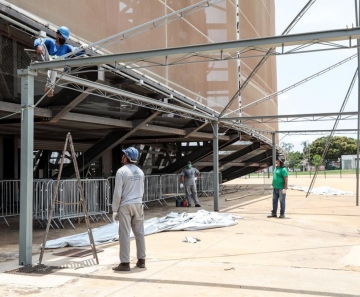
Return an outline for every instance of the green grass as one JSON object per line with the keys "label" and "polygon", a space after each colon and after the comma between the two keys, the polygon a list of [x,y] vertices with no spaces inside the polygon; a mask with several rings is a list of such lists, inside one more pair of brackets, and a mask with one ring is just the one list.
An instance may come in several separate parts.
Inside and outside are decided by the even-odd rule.
{"label": "green grass", "polygon": [[[339,175],[337,176],[352,174],[356,175],[356,170],[354,169],[348,169],[344,170],[332,170],[320,171],[318,172],[318,176],[323,176],[332,175],[330,176]],[[302,171],[298,172],[288,172],[289,176],[313,176],[315,172],[313,171]],[[257,177],[259,178],[268,177],[268,173],[252,173],[251,172],[250,177]],[[270,176],[272,176],[272,174],[270,171]]]}

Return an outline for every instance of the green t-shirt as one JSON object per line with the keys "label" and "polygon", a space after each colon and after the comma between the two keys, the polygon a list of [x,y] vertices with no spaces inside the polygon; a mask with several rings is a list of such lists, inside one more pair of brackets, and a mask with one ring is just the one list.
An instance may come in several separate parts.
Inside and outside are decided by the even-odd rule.
{"label": "green t-shirt", "polygon": [[273,180],[272,185],[274,189],[283,189],[284,187],[284,177],[287,177],[288,175],[287,169],[284,167],[276,167],[276,168],[273,175]]}

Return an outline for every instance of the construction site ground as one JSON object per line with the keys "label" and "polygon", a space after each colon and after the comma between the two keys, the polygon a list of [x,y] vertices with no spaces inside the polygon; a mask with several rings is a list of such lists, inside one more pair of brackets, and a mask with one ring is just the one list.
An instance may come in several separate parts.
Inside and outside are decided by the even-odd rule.
{"label": "construction site ground", "polygon": [[[115,272],[111,268],[119,264],[119,242],[107,243],[96,248],[104,250],[97,255],[101,264],[97,265],[93,257],[76,258],[53,255],[54,253],[74,248],[72,247],[45,251],[43,264],[50,266],[60,266],[65,268],[43,276],[12,274],[6,272],[20,267],[18,263],[18,218],[9,219],[10,228],[1,220],[0,225],[0,296],[120,296],[316,296],[360,296],[360,208],[356,206],[356,194],[339,196],[310,195],[307,199],[304,192],[289,190],[286,199],[286,219],[267,218],[272,208],[270,179],[266,177],[256,178],[239,178],[227,184],[219,202],[220,211],[243,217],[235,226],[197,231],[163,232],[146,236],[147,257],[145,269],[135,268],[136,258],[135,240],[131,240],[131,272]],[[356,192],[355,174],[341,177],[318,177],[314,187],[327,186],[335,189]],[[149,204],[150,209],[146,210],[145,218],[161,217],[171,212],[196,212],[199,208],[183,208],[175,207],[175,202],[170,199],[167,206]],[[81,223],[73,230],[68,224],[65,229],[50,229],[48,240],[86,231],[86,223]],[[44,235],[44,229],[38,229],[35,223],[33,234],[33,264],[37,264],[39,257],[39,247]],[[289,178],[289,185],[310,186],[310,176],[299,176]],[[199,198],[203,209],[213,211],[213,196]],[[194,237],[202,240],[193,244],[182,242],[185,236]],[[92,223],[92,227],[101,226],[109,222]]]}

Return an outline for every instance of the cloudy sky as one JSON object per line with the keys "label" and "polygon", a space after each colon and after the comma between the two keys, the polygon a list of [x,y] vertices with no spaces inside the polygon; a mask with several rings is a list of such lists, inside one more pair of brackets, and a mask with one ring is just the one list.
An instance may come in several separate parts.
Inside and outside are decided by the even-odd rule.
{"label": "cloudy sky", "polygon": [[[279,114],[321,113],[328,112],[339,112],[357,67],[357,58],[346,63],[310,81],[287,92],[279,97]],[[335,51],[277,56],[278,90],[281,90],[294,84],[305,78],[310,76],[339,62],[356,53],[354,50],[333,50]],[[297,24],[290,33],[301,33],[355,27],[355,0],[317,0]],[[279,36],[309,0],[275,0],[276,8],[276,32]],[[280,123],[279,130],[313,130],[332,129],[335,121],[284,123]],[[294,143],[294,150],[302,150],[301,142],[306,140],[310,142],[323,135],[288,135],[280,134],[281,142]],[[357,111],[357,106],[357,81],[344,111]],[[338,128],[357,128],[357,120],[340,121]],[[346,136],[356,138],[356,133],[352,134],[341,134]]]}

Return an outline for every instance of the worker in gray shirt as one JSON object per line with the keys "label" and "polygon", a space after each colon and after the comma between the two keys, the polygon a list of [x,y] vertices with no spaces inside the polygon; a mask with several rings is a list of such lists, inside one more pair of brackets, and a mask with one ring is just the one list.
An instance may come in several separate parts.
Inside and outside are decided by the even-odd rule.
{"label": "worker in gray shirt", "polygon": [[130,232],[132,230],[135,237],[137,250],[137,256],[138,260],[136,266],[140,268],[145,268],[145,257],[144,218],[144,210],[142,202],[144,191],[144,181],[145,177],[143,172],[136,164],[139,154],[138,150],[134,147],[130,147],[125,150],[122,150],[123,154],[121,161],[123,165],[116,173],[115,184],[112,206],[114,223],[117,215],[119,220],[119,232],[120,254],[120,264],[112,269],[116,271],[130,271]]}
{"label": "worker in gray shirt", "polygon": [[180,188],[184,188],[184,183],[185,185],[185,190],[186,198],[188,202],[188,207],[192,206],[191,205],[191,197],[193,198],[195,205],[195,207],[201,207],[198,200],[196,188],[196,181],[199,176],[200,176],[200,172],[195,168],[193,168],[191,162],[189,161],[186,167],[187,168],[184,168],[180,174]]}

